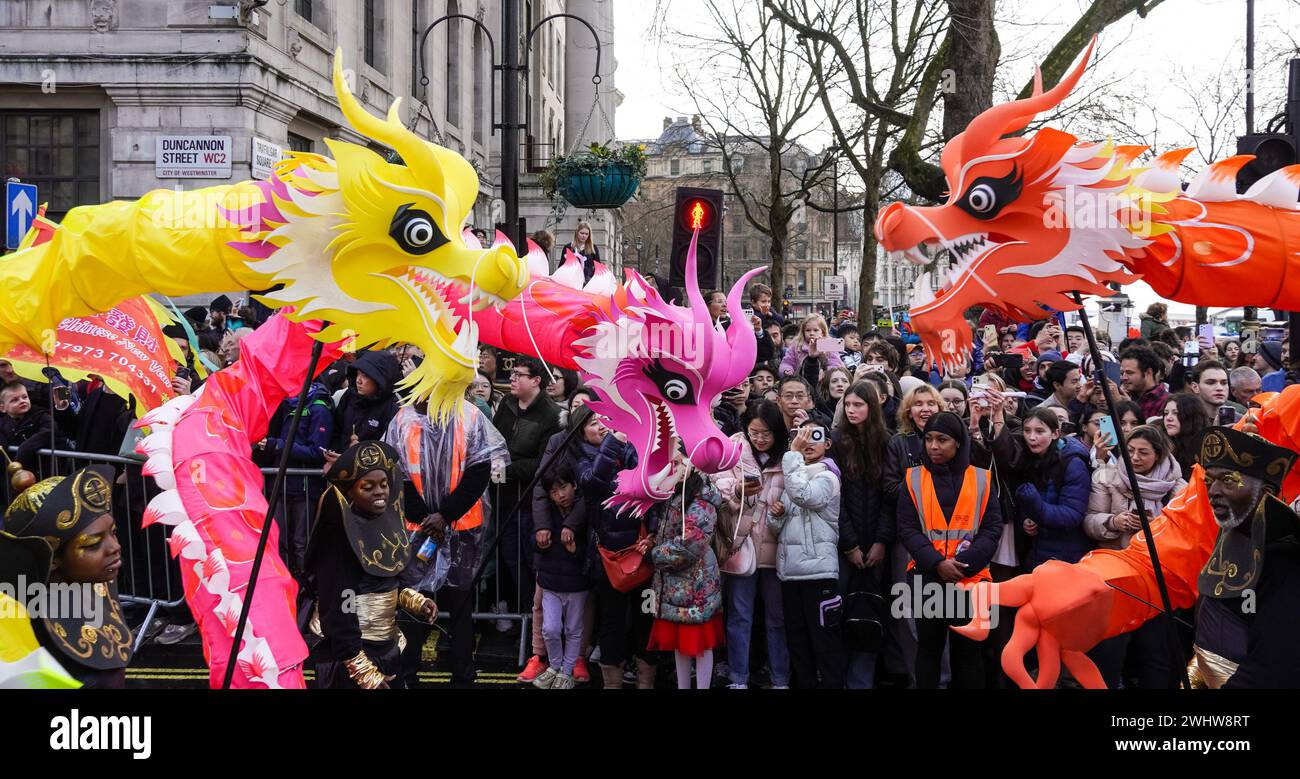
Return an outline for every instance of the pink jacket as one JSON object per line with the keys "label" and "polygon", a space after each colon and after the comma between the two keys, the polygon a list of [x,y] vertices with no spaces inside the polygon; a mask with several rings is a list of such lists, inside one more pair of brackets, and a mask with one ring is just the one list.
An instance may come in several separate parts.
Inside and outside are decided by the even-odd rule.
{"label": "pink jacket", "polygon": [[[801,339],[797,339],[792,345],[787,348],[780,365],[780,372],[782,376],[791,375],[798,373],[802,363],[809,353],[809,348]],[[821,355],[827,359],[822,371],[844,366],[840,354],[833,352]]]}
{"label": "pink jacket", "polygon": [[745,475],[758,476],[761,481],[760,495],[743,498],[744,509],[736,532],[738,541],[748,534],[754,544],[758,568],[776,568],[777,537],[767,526],[768,507],[781,500],[784,489],[784,475],[780,460],[773,460],[761,472],[751,447],[744,433],[735,433],[731,438],[741,444],[741,460],[734,469],[714,475],[713,480],[723,500],[719,510],[731,518],[741,511]]}

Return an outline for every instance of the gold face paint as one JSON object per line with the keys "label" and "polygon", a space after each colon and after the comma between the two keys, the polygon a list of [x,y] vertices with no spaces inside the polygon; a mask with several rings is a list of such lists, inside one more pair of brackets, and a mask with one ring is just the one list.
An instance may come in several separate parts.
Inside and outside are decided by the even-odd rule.
{"label": "gold face paint", "polygon": [[110,534],[115,534],[116,528],[115,523],[110,529],[108,533],[80,534],[74,539],[72,553],[79,555],[84,555],[102,543],[105,538]]}
{"label": "gold face paint", "polygon": [[1222,477],[1215,477],[1207,471],[1205,475],[1205,482],[1207,489],[1217,481],[1222,481],[1226,487],[1237,489],[1244,487],[1244,480],[1242,474],[1237,471],[1226,471]]}

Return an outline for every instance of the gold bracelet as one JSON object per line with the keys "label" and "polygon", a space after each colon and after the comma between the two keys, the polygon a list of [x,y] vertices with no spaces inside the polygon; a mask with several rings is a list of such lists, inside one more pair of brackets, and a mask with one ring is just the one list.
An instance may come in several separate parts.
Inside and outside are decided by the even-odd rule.
{"label": "gold bracelet", "polygon": [[361,689],[371,690],[381,688],[388,679],[373,663],[363,650],[355,657],[344,662],[350,677]]}
{"label": "gold bracelet", "polygon": [[413,588],[403,588],[399,593],[398,600],[399,607],[410,615],[424,619],[424,608],[426,603],[430,602],[430,599],[423,595]]}

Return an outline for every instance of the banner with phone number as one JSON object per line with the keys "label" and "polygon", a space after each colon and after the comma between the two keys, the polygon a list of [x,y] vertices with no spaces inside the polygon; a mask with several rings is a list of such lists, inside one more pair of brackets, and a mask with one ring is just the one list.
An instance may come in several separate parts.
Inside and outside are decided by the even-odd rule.
{"label": "banner with phone number", "polygon": [[[59,324],[48,363],[70,381],[87,380],[92,374],[101,378],[110,390],[121,397],[135,397],[137,417],[175,397],[171,384],[177,361],[184,359],[179,348],[172,339],[163,335],[162,328],[173,320],[158,303],[144,296],[125,301],[107,312],[89,317],[67,318]],[[5,355],[19,375],[37,381],[48,381],[41,371],[47,366],[45,354],[21,344]]]}

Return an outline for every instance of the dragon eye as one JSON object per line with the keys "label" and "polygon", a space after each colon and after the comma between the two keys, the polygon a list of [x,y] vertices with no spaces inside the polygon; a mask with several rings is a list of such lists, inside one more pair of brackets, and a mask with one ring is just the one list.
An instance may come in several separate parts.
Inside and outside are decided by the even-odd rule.
{"label": "dragon eye", "polygon": [[643,373],[654,382],[665,400],[675,404],[686,405],[692,405],[696,403],[693,387],[687,377],[664,368],[658,360],[643,368]]}
{"label": "dragon eye", "polygon": [[996,204],[996,195],[991,186],[984,184],[979,184],[971,189],[967,195],[967,201],[970,205],[972,210],[981,213],[986,213],[991,210]]}
{"label": "dragon eye", "polygon": [[389,234],[401,249],[406,253],[419,255],[426,254],[449,243],[428,212],[418,209],[412,208],[412,204],[405,204],[398,209],[391,224]]}
{"label": "dragon eye", "polygon": [[981,177],[975,180],[955,205],[977,219],[987,220],[995,218],[1004,207],[1018,198],[1021,193],[1023,180],[1020,171],[1014,169],[1002,178]]}

